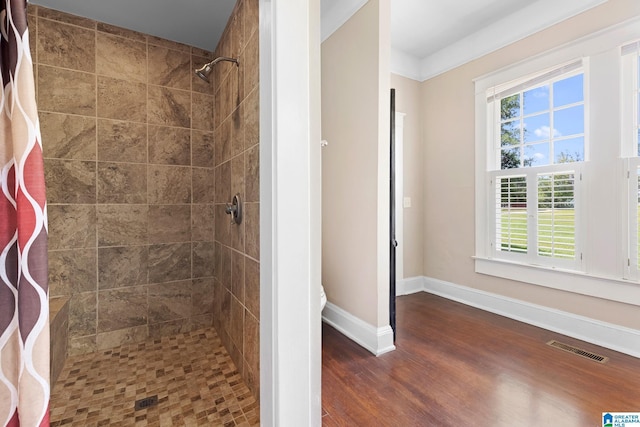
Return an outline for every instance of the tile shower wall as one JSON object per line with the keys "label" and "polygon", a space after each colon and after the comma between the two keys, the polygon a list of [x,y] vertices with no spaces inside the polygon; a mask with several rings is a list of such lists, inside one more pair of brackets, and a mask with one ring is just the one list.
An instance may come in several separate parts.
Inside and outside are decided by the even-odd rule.
{"label": "tile shower wall", "polygon": [[[239,66],[226,62],[219,63],[213,70],[214,94],[214,113],[213,117],[215,148],[214,153],[215,175],[215,251],[214,325],[221,339],[250,389],[257,398],[259,394],[259,256],[259,81],[258,0],[239,0],[214,55],[239,58]],[[244,219],[240,225],[231,225],[230,216],[225,214],[225,203],[230,202],[234,194],[239,194],[244,202]]]}
{"label": "tile shower wall", "polygon": [[213,323],[214,291],[214,102],[213,84],[207,84],[194,76],[193,69],[212,59],[210,52],[41,7],[30,5],[28,10],[35,68],[48,197],[50,287],[52,296],[69,296],[69,355],[82,354],[142,340],[196,329]]}

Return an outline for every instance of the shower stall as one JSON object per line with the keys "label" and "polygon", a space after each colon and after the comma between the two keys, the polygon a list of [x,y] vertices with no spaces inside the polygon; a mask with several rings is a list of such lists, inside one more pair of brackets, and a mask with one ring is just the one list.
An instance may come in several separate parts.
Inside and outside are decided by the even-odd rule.
{"label": "shower stall", "polygon": [[[259,259],[258,0],[239,0],[215,53],[38,6],[28,8],[45,163],[49,224],[49,273],[52,304],[63,320],[52,314],[52,345],[55,371],[61,371],[65,356],[68,364],[96,355],[132,353],[132,348],[149,348],[166,341],[219,341],[256,401],[259,395]],[[242,222],[233,222],[227,213],[235,195],[242,201]],[[60,389],[53,387],[52,414]],[[145,391],[130,397],[146,398]],[[157,373],[170,371],[158,366]]]}

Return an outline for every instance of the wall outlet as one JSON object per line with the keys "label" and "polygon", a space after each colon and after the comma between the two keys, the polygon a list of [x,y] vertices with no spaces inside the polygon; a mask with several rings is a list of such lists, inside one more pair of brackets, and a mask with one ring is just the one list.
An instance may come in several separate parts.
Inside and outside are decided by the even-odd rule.
{"label": "wall outlet", "polygon": [[409,197],[404,197],[403,202],[403,207],[406,208],[410,208],[411,206],[411,198]]}

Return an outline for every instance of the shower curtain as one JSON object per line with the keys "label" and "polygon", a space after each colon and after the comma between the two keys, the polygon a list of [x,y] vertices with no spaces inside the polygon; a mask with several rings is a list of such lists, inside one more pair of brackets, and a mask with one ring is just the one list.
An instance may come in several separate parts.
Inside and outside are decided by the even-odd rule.
{"label": "shower curtain", "polygon": [[2,85],[0,99],[0,426],[49,426],[49,313],[48,304],[46,207],[42,150],[34,87],[33,64],[30,53],[27,27],[26,0],[0,0],[0,62]]}

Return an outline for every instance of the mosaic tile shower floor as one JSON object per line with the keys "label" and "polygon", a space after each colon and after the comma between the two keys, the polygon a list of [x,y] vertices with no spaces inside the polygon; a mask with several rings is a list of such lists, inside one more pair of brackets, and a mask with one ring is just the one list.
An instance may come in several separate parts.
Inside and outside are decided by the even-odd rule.
{"label": "mosaic tile shower floor", "polygon": [[[209,328],[196,331],[116,348],[94,354],[70,357],[53,388],[51,403],[51,426],[225,426],[259,426],[259,405],[241,377],[214,329]],[[135,410],[135,401],[156,395],[158,399],[157,405]]]}

